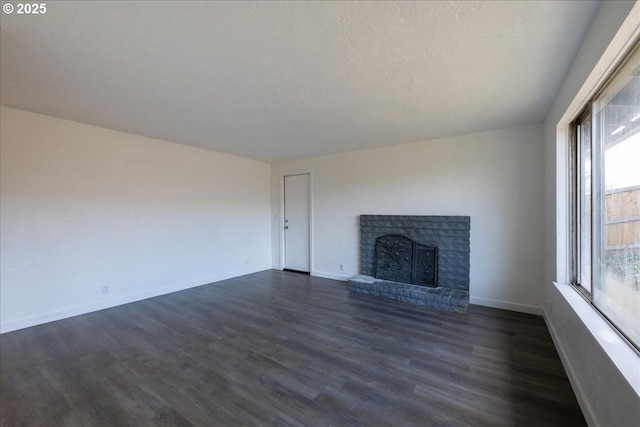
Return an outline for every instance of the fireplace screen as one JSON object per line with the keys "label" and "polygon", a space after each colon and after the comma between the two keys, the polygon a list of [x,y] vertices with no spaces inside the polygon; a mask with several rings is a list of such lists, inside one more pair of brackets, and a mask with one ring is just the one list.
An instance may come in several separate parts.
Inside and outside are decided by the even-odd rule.
{"label": "fireplace screen", "polygon": [[437,248],[420,244],[410,238],[400,235],[385,235],[377,238],[375,245],[375,264],[374,268],[375,278],[433,287],[437,286]]}

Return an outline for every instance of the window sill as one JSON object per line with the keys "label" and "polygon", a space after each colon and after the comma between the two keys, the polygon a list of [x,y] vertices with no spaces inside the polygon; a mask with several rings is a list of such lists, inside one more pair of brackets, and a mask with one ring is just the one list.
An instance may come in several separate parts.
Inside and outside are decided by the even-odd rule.
{"label": "window sill", "polygon": [[618,333],[571,285],[567,284],[554,282],[555,287],[565,299],[608,357],[638,396],[640,396],[640,356],[630,344],[621,336]]}

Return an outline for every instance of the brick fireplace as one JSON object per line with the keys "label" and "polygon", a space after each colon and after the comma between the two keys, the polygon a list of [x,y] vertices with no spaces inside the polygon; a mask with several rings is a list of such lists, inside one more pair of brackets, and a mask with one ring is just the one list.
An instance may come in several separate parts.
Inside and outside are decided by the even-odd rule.
{"label": "brick fireplace", "polygon": [[[470,216],[415,216],[393,215],[360,215],[361,248],[361,274],[349,280],[349,290],[353,292],[384,297],[409,303],[417,304],[448,311],[466,312],[469,298],[470,236]],[[432,281],[415,280],[423,276],[432,276]],[[426,253],[431,254],[433,261],[427,261]],[[415,269],[411,271],[402,271],[410,268]],[[435,271],[429,272],[429,267]]]}

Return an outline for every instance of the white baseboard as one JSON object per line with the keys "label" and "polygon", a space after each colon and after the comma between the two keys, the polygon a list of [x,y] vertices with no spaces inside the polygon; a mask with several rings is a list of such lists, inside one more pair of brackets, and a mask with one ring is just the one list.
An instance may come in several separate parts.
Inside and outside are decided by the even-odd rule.
{"label": "white baseboard", "polygon": [[543,307],[543,318],[550,333],[552,340],[560,358],[580,407],[582,411],[586,421],[589,426],[598,426],[595,415],[587,399],[578,377],[575,372],[571,363],[559,338],[546,308],[547,307]]}
{"label": "white baseboard", "polygon": [[191,288],[209,284],[244,275],[271,269],[271,266],[263,266],[235,272],[190,281],[166,287],[118,297],[103,301],[64,309],[42,314],[4,323],[0,323],[0,334],[67,318],[97,311],[122,305]]}
{"label": "white baseboard", "polygon": [[347,282],[352,277],[351,275],[337,274],[319,271],[312,271],[311,274],[313,276],[318,277],[335,280]]}
{"label": "white baseboard", "polygon": [[[314,270],[313,269],[310,273],[311,276],[319,277],[329,279],[343,281],[348,281],[354,275],[343,275],[325,272]],[[284,267],[280,265],[274,265],[270,268],[277,270],[283,271]]]}
{"label": "white baseboard", "polygon": [[525,313],[529,314],[542,315],[543,313],[543,308],[540,306],[530,305],[508,302],[497,300],[474,297],[470,297],[470,303],[472,304],[507,310]]}

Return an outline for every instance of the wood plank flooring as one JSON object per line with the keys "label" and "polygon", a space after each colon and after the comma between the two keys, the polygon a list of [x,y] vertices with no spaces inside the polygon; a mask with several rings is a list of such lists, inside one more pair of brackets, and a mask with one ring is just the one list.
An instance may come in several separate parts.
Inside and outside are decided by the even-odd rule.
{"label": "wood plank flooring", "polygon": [[266,271],[10,333],[0,335],[0,425],[5,426],[142,426],[150,425],[213,426],[266,425],[309,426],[584,426],[585,422],[543,320],[535,316],[475,306],[466,314],[445,313],[374,297],[348,294],[346,283],[287,272]]}

